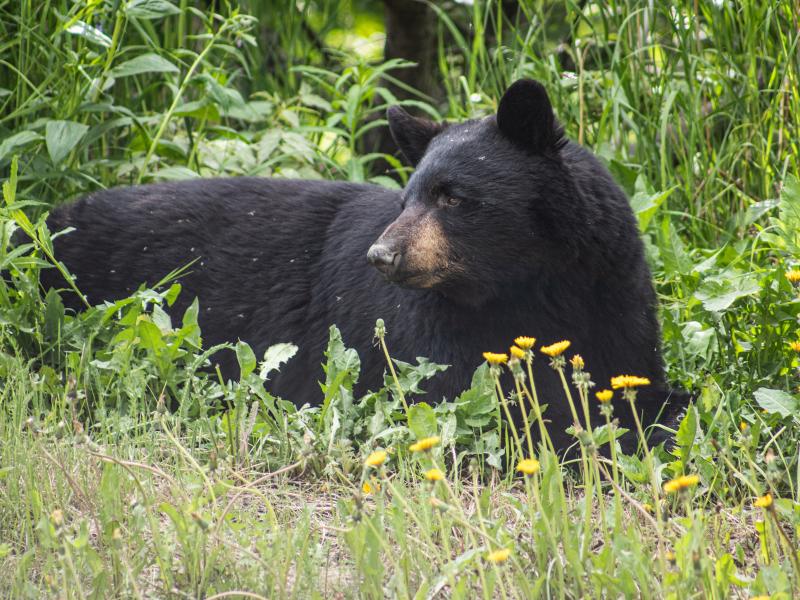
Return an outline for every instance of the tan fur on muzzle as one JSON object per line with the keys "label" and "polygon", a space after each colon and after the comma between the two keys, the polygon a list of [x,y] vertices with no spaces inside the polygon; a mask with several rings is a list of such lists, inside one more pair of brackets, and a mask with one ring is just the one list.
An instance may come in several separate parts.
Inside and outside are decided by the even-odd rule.
{"label": "tan fur on muzzle", "polygon": [[402,269],[408,273],[410,283],[416,287],[429,288],[443,280],[448,269],[449,244],[441,225],[431,212],[409,211],[404,213],[386,229],[379,239],[402,251]]}

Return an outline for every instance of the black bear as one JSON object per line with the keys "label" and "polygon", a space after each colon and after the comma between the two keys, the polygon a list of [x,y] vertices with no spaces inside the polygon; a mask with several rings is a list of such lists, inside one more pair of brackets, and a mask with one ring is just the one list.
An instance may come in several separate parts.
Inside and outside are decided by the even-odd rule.
{"label": "black bear", "polygon": [[[354,183],[247,178],[197,180],[104,190],[52,211],[50,229],[76,228],[55,242],[56,254],[76,277],[78,286],[92,302],[123,297],[141,283],[155,283],[172,270],[194,261],[181,280],[184,289],[173,311],[180,314],[195,296],[200,299],[202,333],[207,344],[242,339],[260,356],[273,343],[294,342],[301,350],[270,382],[270,390],[298,404],[320,402],[321,362],[330,324],[338,324],[346,344],[357,349],[362,360],[361,391],[379,387],[386,365],[373,343],[373,325],[379,317],[385,321],[393,357],[410,362],[420,355],[451,366],[426,384],[428,401],[452,398],[467,386],[485,351],[506,351],[515,336],[535,336],[542,344],[568,339],[600,386],[607,386],[611,375],[630,374],[648,377],[653,385],[640,391],[638,405],[644,424],[652,424],[671,396],[664,379],[654,292],[635,218],[624,194],[592,153],[565,138],[542,84],[522,79],[505,91],[496,115],[458,124],[438,124],[410,116],[397,106],[387,112],[391,131],[404,156],[416,169],[402,192]],[[569,442],[563,430],[572,423],[558,378],[542,355],[535,363],[535,375],[557,445]],[[235,358],[221,357],[223,372],[235,377]],[[630,426],[630,409],[620,403],[615,412]],[[44,284],[63,286],[51,272]],[[683,396],[673,396],[669,406],[684,403]]]}

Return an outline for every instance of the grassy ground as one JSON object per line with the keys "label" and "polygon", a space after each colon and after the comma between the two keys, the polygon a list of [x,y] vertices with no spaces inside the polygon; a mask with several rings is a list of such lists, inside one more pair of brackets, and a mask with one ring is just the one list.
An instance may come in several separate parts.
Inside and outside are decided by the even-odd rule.
{"label": "grassy ground", "polygon": [[[380,5],[319,0],[290,11],[278,0],[199,8],[185,1],[88,2],[0,0],[0,173],[4,182],[0,226],[0,595],[11,597],[529,597],[794,597],[800,588],[800,372],[800,288],[793,282],[800,260],[800,107],[797,3],[637,2],[523,2],[518,15],[504,15],[499,2],[434,6],[440,21],[440,75],[448,97],[441,105],[421,96],[407,102],[434,116],[461,118],[490,114],[506,84],[521,76],[535,77],[545,84],[570,135],[596,150],[628,192],[640,223],[661,302],[665,354],[671,379],[697,395],[669,450],[644,445],[635,457],[612,451],[613,423],[599,408],[594,389],[569,385],[578,423],[575,457],[566,460],[524,438],[515,443],[503,421],[504,396],[529,407],[533,429],[541,426],[525,361],[550,359],[535,349],[518,362],[479,369],[469,390],[450,403],[404,405],[437,366],[396,364],[383,389],[362,399],[352,397],[359,361],[332,329],[327,354],[320,357],[323,406],[301,409],[269,393],[268,374],[294,353],[286,343],[257,358],[246,344],[234,345],[244,377],[226,385],[202,368],[213,349],[201,349],[196,304],[176,323],[162,309],[181,289],[171,284],[75,315],[65,313],[58,295],[38,287],[38,271],[55,263],[42,215],[51,206],[98,187],[156,180],[240,174],[397,182],[376,171],[379,157],[368,151],[369,131],[394,100],[385,83],[402,64],[379,62],[362,42],[376,31]],[[494,373],[508,367],[520,372],[520,389],[495,394]],[[374,351],[390,353],[392,333],[368,322],[380,343]],[[551,362],[573,381],[570,351]],[[13,249],[8,238],[18,228],[32,241]],[[413,443],[435,436],[432,448],[414,452]]]}

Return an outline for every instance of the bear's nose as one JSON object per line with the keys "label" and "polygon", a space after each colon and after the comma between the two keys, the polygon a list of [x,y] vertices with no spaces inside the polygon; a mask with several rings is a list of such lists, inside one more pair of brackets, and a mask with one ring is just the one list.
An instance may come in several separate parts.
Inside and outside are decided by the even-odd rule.
{"label": "bear's nose", "polygon": [[374,244],[368,249],[367,257],[370,263],[385,275],[392,275],[397,269],[400,262],[400,253],[383,244]]}

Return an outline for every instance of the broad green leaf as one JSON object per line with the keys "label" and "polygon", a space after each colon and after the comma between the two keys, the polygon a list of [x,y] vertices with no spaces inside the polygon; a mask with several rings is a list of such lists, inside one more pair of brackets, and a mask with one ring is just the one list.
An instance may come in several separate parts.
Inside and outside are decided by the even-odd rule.
{"label": "broad green leaf", "polygon": [[[611,438],[611,432],[607,425],[604,424],[594,428],[593,434],[595,443],[599,446],[601,446],[609,442]],[[613,430],[614,439],[617,439],[621,437],[629,431],[627,428],[621,427],[615,427]],[[566,431],[569,433],[574,435],[574,429],[571,425]]]}
{"label": "broad green leaf", "polygon": [[152,309],[151,317],[153,322],[163,334],[169,334],[172,330],[172,325],[170,316],[158,305],[154,305]]}
{"label": "broad green leaf", "polygon": [[279,369],[281,365],[291,359],[297,353],[298,349],[296,345],[289,343],[279,343],[271,346],[267,349],[262,360],[259,372],[259,376],[262,380],[266,380],[271,372]]}
{"label": "broad green leaf", "polygon": [[48,292],[45,298],[45,308],[44,331],[45,340],[52,342],[59,340],[62,333],[62,329],[64,325],[65,309],[60,296],[52,287]]}
{"label": "broad green leaf", "polygon": [[31,142],[41,140],[42,136],[36,132],[30,131],[22,131],[3,140],[0,144],[0,159],[10,157],[15,149],[25,146]]}
{"label": "broad green leaf", "polygon": [[137,328],[137,334],[143,347],[157,355],[165,347],[161,331],[154,323],[144,316],[140,316]]}
{"label": "broad green leaf", "polygon": [[237,343],[235,349],[237,359],[240,369],[240,379],[243,380],[255,370],[257,362],[253,351],[249,344],[240,340]]}
{"label": "broad green leaf", "polygon": [[182,284],[175,282],[169,288],[164,295],[164,298],[168,305],[168,306],[172,306],[179,295],[182,289]]}
{"label": "broad green leaf", "polygon": [[324,369],[326,373],[325,393],[327,397],[336,392],[335,388],[342,386],[349,390],[358,379],[361,365],[358,355],[355,349],[345,347],[340,332],[335,325],[330,327],[328,348],[324,351],[327,361]]}
{"label": "broad green leaf", "polygon": [[198,321],[199,309],[199,303],[197,298],[195,298],[186,310],[183,316],[182,323],[184,327],[192,325],[197,325]]}
{"label": "broad green leaf", "polygon": [[695,356],[707,359],[715,353],[716,349],[716,330],[710,327],[704,328],[702,324],[696,321],[689,321],[684,326],[681,332],[684,340],[683,349],[689,356]]}
{"label": "broad green leaf", "polygon": [[437,422],[435,413],[432,407],[422,401],[410,407],[408,413],[408,426],[417,439],[434,436],[437,434],[438,430]]}
{"label": "broad green leaf", "polygon": [[244,108],[245,104],[244,100],[238,90],[228,87],[222,85],[213,77],[209,75],[203,75],[197,78],[206,82],[206,93],[210,100],[220,108],[221,112],[226,114],[234,107]]}
{"label": "broad green leaf", "polygon": [[756,401],[760,407],[770,413],[778,413],[784,418],[789,416],[796,415],[800,412],[800,404],[796,398],[784,391],[775,389],[771,389],[762,387],[755,391],[754,396]]}
{"label": "broad green leaf", "polygon": [[692,405],[687,411],[679,426],[676,436],[676,441],[680,449],[681,461],[685,467],[689,459],[696,435],[698,420],[696,408]]}
{"label": "broad green leaf", "polygon": [[715,578],[723,597],[727,597],[731,583],[735,581],[736,567],[733,558],[730,554],[726,553],[717,560],[715,566]]}
{"label": "broad green leaf", "polygon": [[667,216],[663,216],[659,233],[660,240],[659,249],[663,261],[665,270],[668,275],[689,273],[694,265],[692,260],[674,226],[671,218]]}
{"label": "broad green leaf", "polygon": [[483,363],[473,374],[470,388],[466,390],[457,398],[456,403],[460,410],[463,408],[465,414],[469,417],[477,415],[485,415],[494,412],[497,407],[496,396],[494,386],[494,382],[487,364]]}
{"label": "broad green leaf", "polygon": [[48,121],[46,127],[46,145],[51,159],[54,165],[58,165],[78,143],[88,130],[88,126],[71,121]]}
{"label": "broad green leaf", "polygon": [[788,174],[786,179],[783,183],[779,204],[779,211],[778,224],[788,248],[795,253],[800,252],[800,180],[796,177]]}
{"label": "broad green leaf", "polygon": [[673,187],[664,191],[655,192],[651,191],[641,175],[636,179],[636,191],[630,200],[631,206],[638,219],[640,230],[644,232],[658,209],[677,187]]}
{"label": "broad green leaf", "polygon": [[109,75],[114,78],[120,78],[145,73],[163,72],[172,73],[179,71],[178,67],[159,55],[154,53],[143,54],[122,63],[110,70]]}
{"label": "broad green leaf", "polygon": [[[423,357],[417,357],[418,364],[416,365],[393,359],[396,366],[395,372],[400,386],[405,393],[416,394],[424,393],[419,385],[422,381],[432,378],[438,373],[446,370],[448,366],[435,363]],[[384,375],[384,387],[388,388],[394,394],[397,390],[397,384],[388,369]],[[436,398],[435,401],[441,400]]]}
{"label": "broad green leaf", "polygon": [[131,0],[127,5],[125,10],[128,16],[146,19],[157,19],[180,13],[180,9],[167,0]]}
{"label": "broad green leaf", "polygon": [[619,465],[625,476],[633,481],[640,483],[648,481],[649,475],[644,465],[638,457],[633,455],[618,454],[618,459]]}
{"label": "broad green leaf", "polygon": [[65,30],[69,33],[82,37],[91,43],[97,44],[106,48],[110,48],[112,44],[111,38],[100,30],[80,20],[71,21],[66,25]]}
{"label": "broad green leaf", "polygon": [[724,312],[741,298],[755,294],[760,291],[759,279],[755,274],[736,275],[731,280],[709,280],[695,293],[696,298],[702,302],[704,308],[711,312]]}

